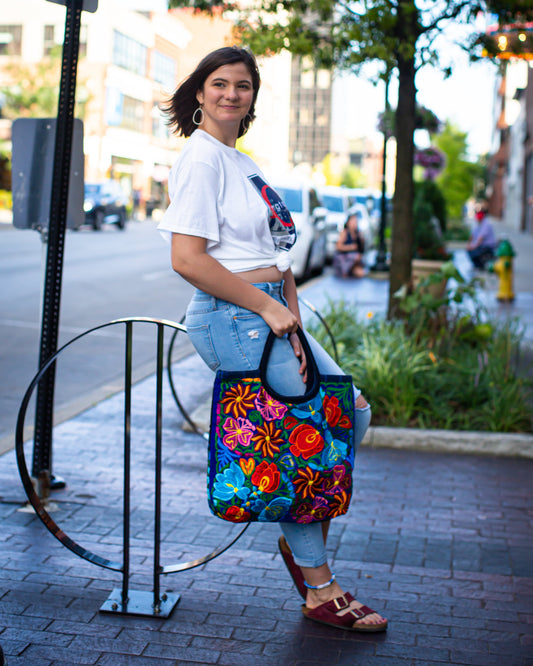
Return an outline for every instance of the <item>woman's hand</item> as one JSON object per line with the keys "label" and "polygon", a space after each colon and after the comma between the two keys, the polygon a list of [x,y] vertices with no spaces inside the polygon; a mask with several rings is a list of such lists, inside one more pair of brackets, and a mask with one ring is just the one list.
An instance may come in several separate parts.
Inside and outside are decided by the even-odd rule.
{"label": "woman's hand", "polygon": [[281,337],[286,334],[295,332],[299,324],[297,317],[285,306],[274,299],[270,297],[259,313],[267,324],[277,337]]}
{"label": "woman's hand", "polygon": [[299,371],[302,376],[302,381],[307,384],[307,362],[306,357],[299,338],[297,333],[292,333],[289,338],[289,340],[293,348],[295,355],[300,361],[300,367]]}

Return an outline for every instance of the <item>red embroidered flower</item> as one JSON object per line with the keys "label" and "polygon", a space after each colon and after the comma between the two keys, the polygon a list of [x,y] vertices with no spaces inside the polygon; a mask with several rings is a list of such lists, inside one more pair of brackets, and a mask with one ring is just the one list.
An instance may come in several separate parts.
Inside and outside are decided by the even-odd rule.
{"label": "red embroidered flower", "polygon": [[291,453],[296,456],[301,456],[306,460],[323,450],[324,446],[324,441],[321,434],[312,426],[308,424],[300,424],[289,434],[289,440],[292,445],[290,448]]}
{"label": "red embroidered flower", "polygon": [[247,522],[250,517],[250,513],[239,507],[235,506],[230,506],[226,511],[225,518],[230,521],[235,522]]}
{"label": "red embroidered flower", "polygon": [[283,424],[285,429],[288,430],[292,429],[292,428],[298,424],[298,420],[292,416],[288,415],[285,419]]}
{"label": "red embroidered flower", "polygon": [[293,482],[294,487],[296,492],[304,498],[309,498],[313,499],[317,493],[319,493],[322,489],[323,480],[321,477],[319,472],[308,467],[305,468],[298,471],[298,477]]}
{"label": "red embroidered flower", "polygon": [[262,461],[257,467],[251,478],[253,484],[258,487],[261,492],[267,493],[274,492],[279,487],[280,479],[280,473],[275,464]]}
{"label": "red embroidered flower", "polygon": [[338,398],[334,396],[331,397],[326,395],[323,400],[323,407],[327,422],[331,426],[335,426],[338,422],[342,414],[342,410],[339,406]]}
{"label": "red embroidered flower", "polygon": [[333,396],[329,396],[325,395],[323,402],[323,407],[327,422],[332,427],[351,428],[351,423],[347,415],[343,414],[337,397]]}

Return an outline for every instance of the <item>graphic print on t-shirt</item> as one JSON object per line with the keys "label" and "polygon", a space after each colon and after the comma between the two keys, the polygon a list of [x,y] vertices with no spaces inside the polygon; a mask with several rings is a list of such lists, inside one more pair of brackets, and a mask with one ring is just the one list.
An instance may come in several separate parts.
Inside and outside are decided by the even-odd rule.
{"label": "graphic print on t-shirt", "polygon": [[257,174],[252,174],[247,176],[271,211],[269,222],[271,232],[276,248],[285,250],[289,250],[294,244],[296,240],[296,233],[294,223],[287,207],[279,195]]}

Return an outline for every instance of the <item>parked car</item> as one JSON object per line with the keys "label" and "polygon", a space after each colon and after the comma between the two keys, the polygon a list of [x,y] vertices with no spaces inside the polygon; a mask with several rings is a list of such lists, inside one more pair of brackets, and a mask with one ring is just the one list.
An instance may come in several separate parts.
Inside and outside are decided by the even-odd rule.
{"label": "parked car", "polygon": [[100,182],[85,184],[85,198],[84,202],[85,222],[91,225],[95,230],[99,230],[104,223],[116,223],[119,229],[124,229],[126,224],[127,216],[126,206],[128,203],[128,197],[122,189],[118,181],[108,180]]}
{"label": "parked car", "polygon": [[315,189],[311,186],[297,182],[274,183],[272,186],[282,199],[288,208],[295,225],[298,239],[289,252],[292,262],[291,266],[295,279],[300,282],[312,275],[317,275],[322,272],[326,263],[326,217],[327,211],[321,206]]}
{"label": "parked car", "polygon": [[331,261],[335,252],[335,248],[338,236],[346,221],[349,209],[353,205],[354,201],[347,188],[334,186],[325,186],[318,189],[318,196],[323,207],[327,209],[326,225],[327,227],[327,260]]}

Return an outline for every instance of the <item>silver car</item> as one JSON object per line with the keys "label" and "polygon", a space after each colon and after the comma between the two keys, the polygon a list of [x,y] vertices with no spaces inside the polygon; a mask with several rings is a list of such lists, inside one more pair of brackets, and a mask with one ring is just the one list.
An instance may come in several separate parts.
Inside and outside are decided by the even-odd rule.
{"label": "silver car", "polygon": [[273,183],[272,187],[277,192],[288,208],[295,225],[297,234],[297,241],[289,253],[292,261],[291,266],[295,279],[299,282],[322,272],[326,263],[326,243],[327,239],[326,230],[326,217],[327,211],[321,206],[315,189],[307,184],[285,182],[287,183]]}

